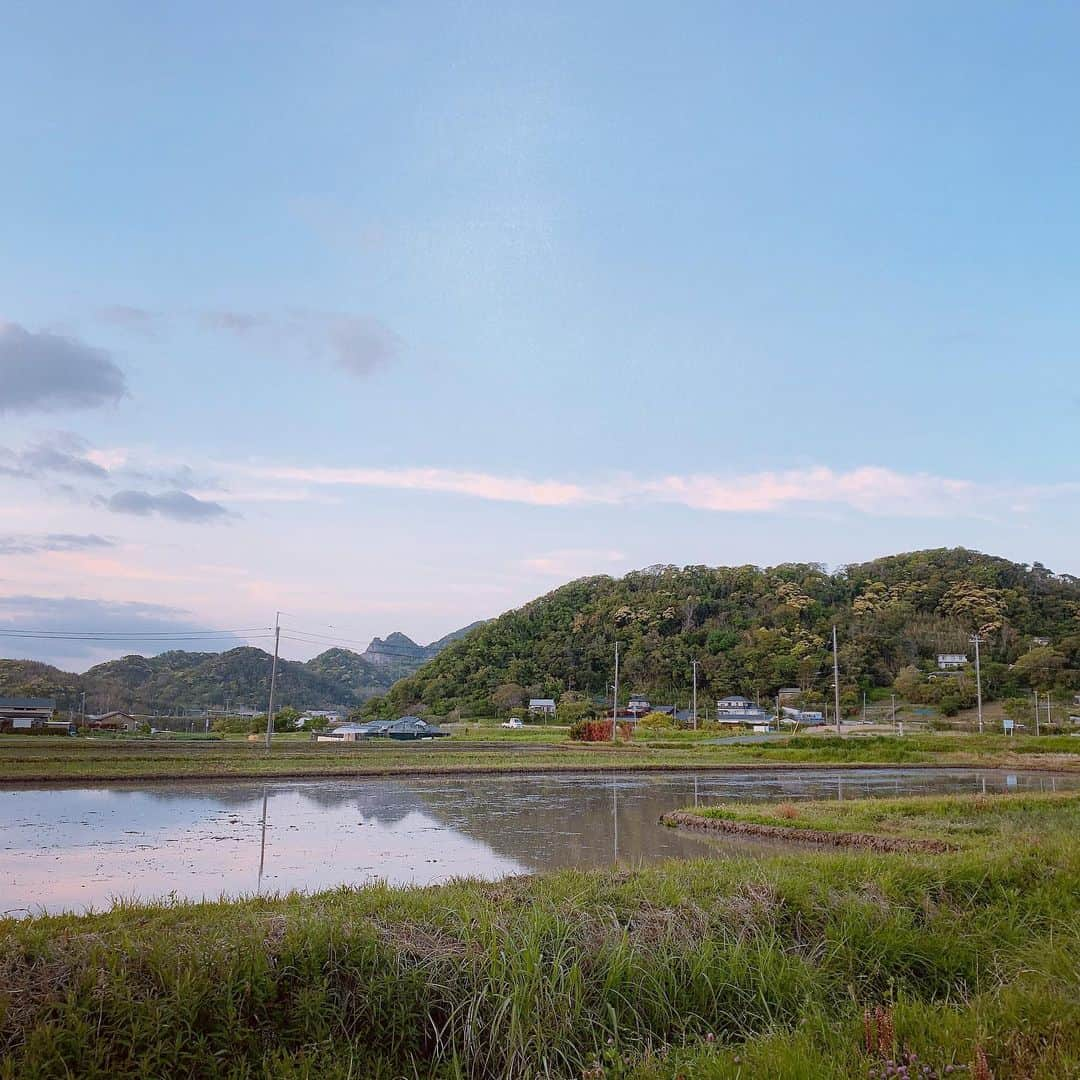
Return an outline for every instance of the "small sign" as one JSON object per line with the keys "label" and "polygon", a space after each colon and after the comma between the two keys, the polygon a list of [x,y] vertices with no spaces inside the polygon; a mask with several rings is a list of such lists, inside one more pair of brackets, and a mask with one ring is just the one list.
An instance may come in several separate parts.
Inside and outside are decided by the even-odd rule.
{"label": "small sign", "polygon": [[1008,718],[1004,718],[1003,723],[1004,733],[1008,734],[1013,733],[1015,725],[1014,719]]}

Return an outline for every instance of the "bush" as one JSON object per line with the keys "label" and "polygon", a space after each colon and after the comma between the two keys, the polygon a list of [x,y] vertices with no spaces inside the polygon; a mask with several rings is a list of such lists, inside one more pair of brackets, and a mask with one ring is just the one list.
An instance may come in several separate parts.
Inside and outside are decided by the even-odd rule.
{"label": "bush", "polygon": [[[612,740],[612,722],[608,720],[580,720],[572,725],[570,729],[570,738],[577,741],[588,742],[606,742]],[[619,736],[626,741],[630,736],[630,725],[622,722],[619,726]]]}
{"label": "bush", "polygon": [[643,733],[653,733],[667,730],[673,727],[673,718],[659,712],[650,712],[640,719],[637,726],[639,731]]}

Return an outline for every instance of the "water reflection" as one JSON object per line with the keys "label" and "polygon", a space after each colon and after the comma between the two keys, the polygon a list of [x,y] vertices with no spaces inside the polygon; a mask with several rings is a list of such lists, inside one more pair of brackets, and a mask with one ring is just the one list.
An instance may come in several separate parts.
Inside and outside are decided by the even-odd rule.
{"label": "water reflection", "polygon": [[105,906],[116,897],[152,898],[172,894],[186,898],[296,889],[310,890],[381,878],[394,883],[430,883],[465,874],[490,878],[567,866],[637,865],[663,859],[728,853],[748,847],[661,828],[657,820],[667,809],[730,800],[785,800],[887,796],[911,793],[1080,789],[1080,775],[954,770],[869,769],[719,773],[523,775],[100,786],[56,789],[0,789],[0,810],[6,823],[0,841],[0,911],[73,910]]}

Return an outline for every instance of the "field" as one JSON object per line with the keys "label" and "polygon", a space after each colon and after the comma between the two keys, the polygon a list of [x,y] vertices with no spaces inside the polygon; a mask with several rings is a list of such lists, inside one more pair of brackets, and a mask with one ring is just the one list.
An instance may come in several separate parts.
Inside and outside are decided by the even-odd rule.
{"label": "field", "polygon": [[[1056,1078],[1080,1076],[1080,796],[932,797],[867,803],[800,804],[798,825],[947,841],[953,851],[938,856],[822,851],[675,864],[647,871],[569,872],[490,884],[465,881],[420,890],[376,887],[226,903],[118,908],[107,914],[0,922],[0,1076],[470,1077],[827,1078],[893,1075],[888,1062],[918,1059],[907,1075]],[[727,812],[793,823],[787,811],[756,807]]]}
{"label": "field", "polygon": [[716,744],[716,733],[679,732],[617,744],[583,744],[570,741],[564,728],[536,727],[517,732],[473,724],[457,732],[453,738],[421,743],[313,743],[305,736],[275,736],[271,751],[241,738],[216,739],[84,738],[0,736],[0,782],[46,782],[59,781],[386,775],[433,772],[704,768],[882,764],[982,765],[1064,769],[1080,767],[1080,738],[926,733],[905,735],[804,735],[758,744]]}

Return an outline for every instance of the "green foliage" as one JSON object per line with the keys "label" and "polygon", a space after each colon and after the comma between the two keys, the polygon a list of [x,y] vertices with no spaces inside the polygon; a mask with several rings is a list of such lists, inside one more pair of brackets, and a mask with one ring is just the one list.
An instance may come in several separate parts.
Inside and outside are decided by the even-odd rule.
{"label": "green foliage", "polygon": [[644,734],[650,734],[671,729],[674,725],[674,718],[659,712],[650,712],[641,717],[637,725],[638,732]]}
{"label": "green foliage", "polygon": [[[390,690],[388,697],[400,713],[408,702],[424,701],[438,714],[456,706],[477,714],[489,709],[493,692],[507,682],[526,688],[531,696],[555,696],[569,684],[600,700],[607,698],[616,638],[622,645],[622,685],[659,701],[687,701],[692,660],[699,660],[699,695],[743,694],[771,699],[782,686],[800,686],[811,700],[829,694],[831,625],[840,626],[840,665],[849,712],[858,707],[861,689],[888,688],[904,669],[933,668],[936,652],[967,651],[970,632],[979,628],[985,634],[986,697],[1009,690],[1009,665],[1017,660],[1024,636],[1045,635],[1070,643],[1060,681],[1080,677],[1080,639],[1080,581],[963,549],[940,549],[890,557],[828,573],[815,564],[787,564],[767,569],[657,566],[616,579],[602,576],[577,580],[482,626]],[[950,688],[932,687],[923,691],[928,700],[954,710],[969,703],[971,679]]]}

